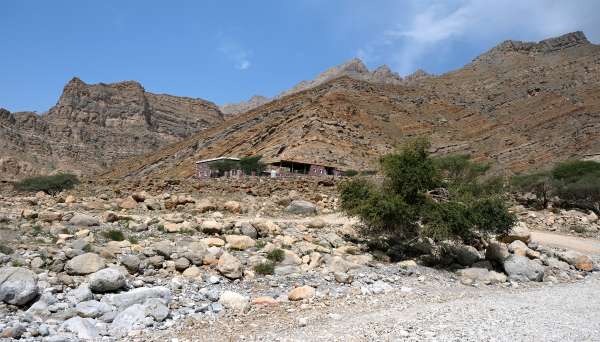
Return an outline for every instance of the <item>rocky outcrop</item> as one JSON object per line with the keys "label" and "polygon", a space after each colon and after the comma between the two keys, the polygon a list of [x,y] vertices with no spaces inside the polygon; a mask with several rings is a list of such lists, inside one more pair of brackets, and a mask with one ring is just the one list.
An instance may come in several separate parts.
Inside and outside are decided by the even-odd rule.
{"label": "rocky outcrop", "polygon": [[128,81],[111,84],[87,84],[74,77],[65,87],[57,104],[46,113],[41,115],[29,112],[15,113],[0,109],[0,141],[2,148],[0,152],[0,174],[3,180],[15,179],[32,174],[66,170],[84,174],[96,172],[125,159],[153,151],[164,145],[178,141],[223,120],[222,114],[214,104],[204,100],[148,93],[138,82]]}

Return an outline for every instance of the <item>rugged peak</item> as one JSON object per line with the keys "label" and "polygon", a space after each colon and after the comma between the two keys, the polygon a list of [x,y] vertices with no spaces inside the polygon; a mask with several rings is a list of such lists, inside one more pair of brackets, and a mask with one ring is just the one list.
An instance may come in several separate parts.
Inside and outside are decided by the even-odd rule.
{"label": "rugged peak", "polygon": [[537,54],[546,54],[578,47],[589,45],[591,44],[583,32],[579,31],[576,31],[556,37],[550,38],[536,42],[527,42],[511,40],[507,40],[498,45],[475,59],[474,62],[494,62],[496,61],[507,53],[518,52],[516,53]]}
{"label": "rugged peak", "polygon": [[417,69],[416,71],[411,74],[410,74],[405,77],[405,81],[408,83],[416,82],[433,76],[434,75],[430,74],[422,69]]}
{"label": "rugged peak", "polygon": [[576,46],[584,45],[588,45],[590,42],[582,31],[577,31],[575,32],[568,33],[558,37],[551,38],[544,40],[540,41],[537,45],[542,48],[545,52],[559,50]]}
{"label": "rugged peak", "polygon": [[79,78],[75,76],[75,77],[68,81],[64,88],[66,92],[67,89],[74,89],[81,88],[87,86],[87,84]]}
{"label": "rugged peak", "polygon": [[372,72],[370,78],[371,81],[377,83],[398,83],[402,82],[402,77],[398,73],[394,72],[386,65],[381,65]]}
{"label": "rugged peak", "polygon": [[358,58],[354,58],[338,66],[331,69],[329,70],[335,69],[339,70],[341,72],[347,72],[364,73],[368,73],[369,71],[365,64]]}

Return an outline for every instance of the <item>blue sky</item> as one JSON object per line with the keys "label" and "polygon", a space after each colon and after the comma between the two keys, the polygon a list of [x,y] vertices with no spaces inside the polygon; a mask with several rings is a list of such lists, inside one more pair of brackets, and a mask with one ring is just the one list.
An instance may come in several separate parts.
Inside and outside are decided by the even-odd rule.
{"label": "blue sky", "polygon": [[28,110],[45,111],[55,104],[66,82],[76,75],[88,83],[137,80],[150,92],[205,98],[218,104],[243,100],[255,94],[272,96],[304,79],[310,79],[327,68],[358,56],[371,68],[385,63],[403,76],[419,68],[435,73],[442,73],[463,66],[479,54],[506,39],[537,40],[575,30],[583,30],[592,42],[600,43],[600,1],[509,0],[501,1],[469,0],[446,1],[436,0],[392,0],[364,1],[355,0],[237,1],[198,1],[110,0],[96,1],[66,0],[1,0],[0,5],[0,106],[13,111]]}

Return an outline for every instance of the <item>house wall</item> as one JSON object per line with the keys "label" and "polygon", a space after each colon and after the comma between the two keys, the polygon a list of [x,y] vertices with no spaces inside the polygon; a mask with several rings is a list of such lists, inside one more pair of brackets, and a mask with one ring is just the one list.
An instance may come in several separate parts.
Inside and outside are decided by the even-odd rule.
{"label": "house wall", "polygon": [[327,175],[327,171],[325,167],[320,165],[311,165],[308,174],[312,176],[320,176]]}
{"label": "house wall", "polygon": [[[196,177],[199,179],[208,179],[212,177],[213,172],[210,168],[210,162],[205,162],[207,163],[200,163],[196,164]],[[233,171],[224,172],[226,173],[222,176],[225,177],[240,177],[244,176],[243,171],[241,170],[231,170]]]}
{"label": "house wall", "polygon": [[200,164],[196,164],[196,174],[197,178],[202,179],[206,179],[210,178],[211,174],[211,171],[208,165],[208,163],[198,163]]}

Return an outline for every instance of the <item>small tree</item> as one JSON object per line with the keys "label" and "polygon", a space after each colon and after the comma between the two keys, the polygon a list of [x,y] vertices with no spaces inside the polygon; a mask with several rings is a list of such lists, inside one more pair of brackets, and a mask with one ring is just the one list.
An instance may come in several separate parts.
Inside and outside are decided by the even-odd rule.
{"label": "small tree", "polygon": [[541,209],[547,208],[551,197],[553,187],[552,183],[551,174],[545,172],[531,174],[514,176],[511,180],[511,186],[513,190],[533,193],[536,197],[536,206]]}
{"label": "small tree", "polygon": [[477,177],[485,172],[487,166],[474,163],[464,156],[435,159],[430,157],[428,152],[429,144],[424,140],[417,140],[404,147],[400,152],[388,155],[380,159],[384,178],[382,184],[376,184],[364,178],[355,178],[340,185],[340,199],[341,209],[351,216],[358,216],[364,225],[362,233],[372,239],[384,239],[398,245],[419,237],[429,237],[438,241],[449,239],[461,240],[468,243],[486,235],[507,233],[514,224],[516,217],[508,211],[499,187],[493,182],[478,181]]}
{"label": "small tree", "polygon": [[241,158],[239,164],[241,169],[246,175],[250,175],[254,172],[255,174],[259,175],[265,170],[266,166],[261,160],[263,156],[258,155],[256,156],[250,156]]}
{"label": "small tree", "polygon": [[216,171],[221,175],[222,175],[226,172],[239,169],[240,165],[238,161],[225,159],[223,160],[219,160],[210,164],[209,167],[211,170]]}
{"label": "small tree", "polygon": [[59,173],[59,174],[48,176],[39,176],[27,178],[19,182],[15,183],[15,189],[23,191],[42,191],[51,195],[55,195],[65,190],[73,188],[79,181],[76,175],[67,173]]}

